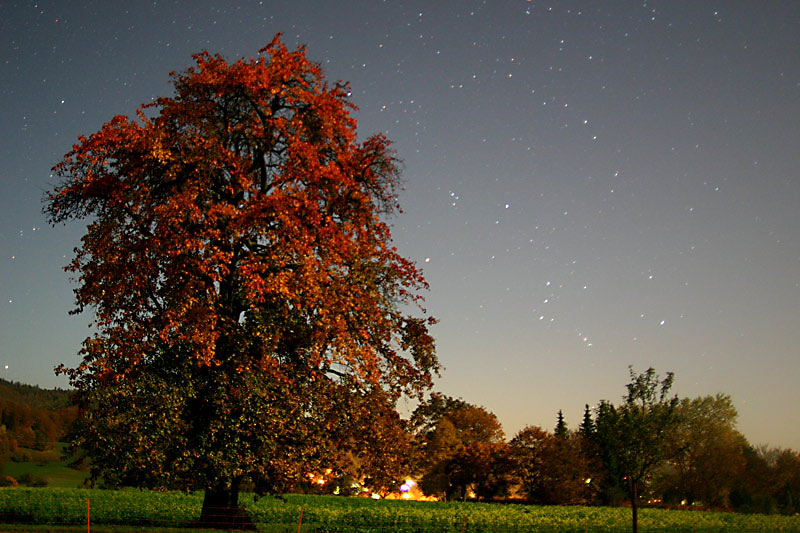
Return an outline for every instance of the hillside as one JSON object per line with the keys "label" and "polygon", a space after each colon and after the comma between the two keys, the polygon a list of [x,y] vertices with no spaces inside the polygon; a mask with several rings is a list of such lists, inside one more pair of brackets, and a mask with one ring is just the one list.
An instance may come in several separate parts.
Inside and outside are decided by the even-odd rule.
{"label": "hillside", "polygon": [[62,439],[77,416],[77,408],[70,404],[70,392],[62,389],[45,389],[35,386],[11,382],[0,379],[0,456],[12,452],[18,447],[46,450],[52,449],[57,441]]}
{"label": "hillside", "polygon": [[44,389],[37,386],[8,381],[0,378],[0,399],[10,400],[19,403],[24,404],[37,409],[48,410],[56,410],[71,406],[70,398],[71,391],[60,389]]}

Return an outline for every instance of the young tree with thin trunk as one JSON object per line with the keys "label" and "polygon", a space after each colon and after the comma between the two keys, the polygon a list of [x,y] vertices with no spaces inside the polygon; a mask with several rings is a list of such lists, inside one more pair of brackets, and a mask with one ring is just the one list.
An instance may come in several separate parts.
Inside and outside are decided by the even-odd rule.
{"label": "young tree with thin trunk", "polygon": [[673,382],[673,373],[668,373],[665,379],[660,381],[653,368],[648,368],[644,373],[636,375],[631,366],[630,371],[631,381],[627,386],[628,393],[624,398],[625,402],[618,408],[609,410],[608,416],[614,419],[603,423],[610,423],[608,427],[608,436],[610,443],[616,450],[616,458],[619,470],[623,476],[631,504],[633,533],[638,532],[638,511],[645,481],[667,456],[670,448],[667,437],[670,431],[675,428],[678,420],[677,414],[678,396],[669,397],[668,394]]}
{"label": "young tree with thin trunk", "polygon": [[78,367],[59,369],[69,375],[83,411],[75,445],[91,457],[94,478],[107,484],[206,490],[201,520],[219,527],[240,519],[225,510],[216,518],[214,508],[236,509],[240,489],[247,480],[261,492],[281,491],[318,466],[325,467],[330,456],[371,436],[360,422],[370,398],[423,394],[439,366],[428,330],[434,319],[407,314],[427,285],[420,271],[393,248],[386,217],[397,211],[398,164],[386,138],[378,134],[359,143],[347,84],[325,82],[320,67],[307,60],[303,49],[289,51],[277,37],[254,59],[231,62],[206,52],[195,55],[195,66],[172,76],[176,94],[141,107],[135,120],[118,115],[89,137],[83,137],[54,169],[61,181],[46,198],[45,210],[51,224],[87,219],[87,230],[68,270],[76,275],[76,311],[92,310],[96,332],[84,342]]}

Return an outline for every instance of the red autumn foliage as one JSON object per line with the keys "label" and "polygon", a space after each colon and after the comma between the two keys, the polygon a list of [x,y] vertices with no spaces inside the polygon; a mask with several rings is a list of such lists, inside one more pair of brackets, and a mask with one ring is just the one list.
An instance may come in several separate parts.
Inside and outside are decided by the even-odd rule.
{"label": "red autumn foliage", "polygon": [[304,50],[289,51],[277,38],[257,58],[232,62],[206,52],[195,55],[196,66],[173,76],[175,95],[141,107],[135,120],[119,115],[77,144],[54,169],[62,182],[47,197],[45,209],[52,224],[86,218],[88,229],[67,270],[76,275],[76,312],[91,309],[98,332],[84,342],[80,366],[65,371],[78,391],[85,417],[76,442],[92,457],[96,475],[108,483],[206,489],[219,503],[234,506],[239,485],[248,478],[262,491],[278,490],[342,443],[356,443],[345,420],[358,415],[337,399],[352,396],[419,394],[429,387],[438,365],[428,327],[434,320],[407,315],[427,286],[420,271],[393,248],[386,217],[397,211],[398,163],[385,136],[375,135],[359,143],[347,84],[325,82],[320,67],[307,59]]}

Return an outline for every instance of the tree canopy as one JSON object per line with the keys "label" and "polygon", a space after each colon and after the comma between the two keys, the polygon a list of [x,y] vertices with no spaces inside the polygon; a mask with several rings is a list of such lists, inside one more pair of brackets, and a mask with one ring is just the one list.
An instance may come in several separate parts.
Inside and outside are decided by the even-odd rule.
{"label": "tree canopy", "polygon": [[277,37],[254,58],[232,62],[206,52],[194,55],[195,66],[171,76],[176,93],[140,107],[135,120],[119,115],[77,144],[54,169],[60,180],[44,201],[51,224],[84,218],[89,224],[68,270],[76,276],[76,311],[92,310],[96,332],[84,341],[78,367],[58,369],[69,375],[85,413],[76,444],[91,456],[96,475],[109,483],[205,490],[215,506],[234,506],[241,481],[249,478],[260,492],[278,490],[338,447],[369,436],[354,434],[369,398],[392,401],[403,394],[420,395],[439,368],[420,293],[428,287],[420,271],[393,247],[387,217],[398,211],[399,165],[385,136],[375,135],[359,143],[347,84],[326,82],[319,66],[307,60],[304,49],[288,50]]}
{"label": "tree canopy", "polygon": [[637,374],[629,368],[631,380],[626,386],[628,391],[622,404],[616,408],[610,404],[601,404],[601,409],[598,414],[597,429],[606,447],[614,450],[614,468],[624,479],[632,509],[632,524],[634,533],[638,531],[638,508],[644,482],[664,460],[670,450],[668,436],[671,431],[677,427],[678,418],[676,411],[679,402],[676,396],[668,396],[675,376],[670,371],[662,381],[651,367],[641,374]]}
{"label": "tree canopy", "polygon": [[447,499],[464,498],[470,490],[480,498],[486,498],[503,491],[508,484],[505,473],[507,460],[502,426],[496,416],[482,407],[470,404],[463,400],[437,394],[433,394],[429,399],[418,405],[411,417],[410,424],[415,433],[417,461],[416,469],[421,476],[420,486],[426,494],[433,495]]}
{"label": "tree canopy", "polygon": [[737,412],[729,396],[722,394],[691,399],[685,398],[681,400],[676,409],[680,422],[667,436],[671,448],[669,466],[665,470],[663,483],[673,488],[672,492],[690,504],[698,500],[712,506],[725,506],[729,504],[729,496],[737,479],[741,478],[745,465],[744,450],[746,440],[736,429]]}
{"label": "tree canopy", "polygon": [[584,504],[591,500],[592,465],[584,447],[584,439],[577,433],[566,431],[562,434],[551,433],[537,426],[526,426],[515,435],[509,443],[510,452],[514,465],[514,472],[521,488],[529,501],[545,504]]}

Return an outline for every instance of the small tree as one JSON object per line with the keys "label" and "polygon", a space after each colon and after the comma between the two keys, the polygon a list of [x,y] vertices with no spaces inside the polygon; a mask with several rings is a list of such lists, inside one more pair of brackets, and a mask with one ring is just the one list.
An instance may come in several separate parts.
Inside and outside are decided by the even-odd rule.
{"label": "small tree", "polygon": [[623,475],[632,509],[632,524],[634,533],[638,532],[638,510],[645,481],[666,457],[669,451],[668,433],[675,427],[678,420],[676,410],[678,403],[677,395],[669,398],[668,394],[673,382],[673,373],[668,373],[665,379],[660,381],[653,368],[637,375],[630,366],[631,381],[627,386],[628,391],[620,408],[609,410],[605,423],[609,424],[606,435],[610,438],[609,444],[615,448],[619,471]]}

